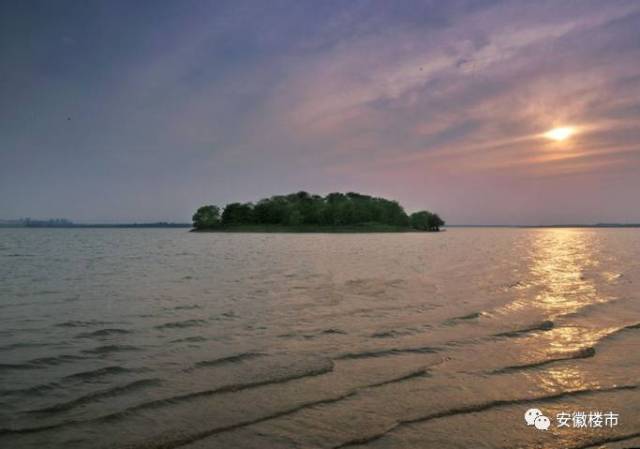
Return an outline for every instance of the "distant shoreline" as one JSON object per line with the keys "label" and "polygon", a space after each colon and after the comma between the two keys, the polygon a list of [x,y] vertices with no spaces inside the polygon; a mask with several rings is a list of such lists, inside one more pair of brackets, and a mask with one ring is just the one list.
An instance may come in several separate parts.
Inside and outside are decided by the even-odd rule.
{"label": "distant shoreline", "polygon": [[376,224],[370,225],[332,226],[306,225],[293,226],[283,225],[238,225],[222,226],[217,228],[205,229],[192,229],[191,232],[198,233],[425,233],[410,227],[405,227]]}
{"label": "distant shoreline", "polygon": [[[192,232],[225,232],[229,233],[236,232],[293,233],[374,233],[378,232],[393,233],[406,233],[425,232],[408,227],[397,227],[381,225],[326,226],[302,225],[297,227],[278,225],[240,225],[208,229],[195,229],[191,223],[143,223],[97,224],[34,225],[14,224],[0,224],[0,229],[188,229]],[[580,224],[558,225],[448,225],[444,228],[500,228],[523,229],[548,229],[581,228],[589,229],[608,228],[635,229],[640,228],[640,222],[630,224]]]}
{"label": "distant shoreline", "polygon": [[453,228],[640,228],[640,223],[632,223],[630,224],[578,224],[556,225],[502,225],[498,224],[494,225],[446,225],[446,227]]}
{"label": "distant shoreline", "polygon": [[192,228],[192,224],[188,223],[124,223],[122,224],[57,224],[53,225],[45,224],[28,225],[22,224],[0,224],[0,229],[101,229],[105,228],[134,229],[142,228],[146,229],[187,228]]}

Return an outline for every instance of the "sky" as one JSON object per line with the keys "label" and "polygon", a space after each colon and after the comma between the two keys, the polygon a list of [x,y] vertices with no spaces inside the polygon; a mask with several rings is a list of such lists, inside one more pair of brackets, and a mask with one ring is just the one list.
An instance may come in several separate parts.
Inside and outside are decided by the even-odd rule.
{"label": "sky", "polygon": [[[142,1],[94,0],[54,1],[5,0],[0,3],[0,219],[62,217],[81,222],[154,221],[188,221],[198,205],[248,201],[303,190],[321,194],[352,191],[398,200],[409,212],[423,208],[437,212],[450,224],[553,224],[640,221],[640,2],[636,1],[280,1]],[[546,138],[544,132],[557,127],[571,127],[574,134],[562,142]]]}

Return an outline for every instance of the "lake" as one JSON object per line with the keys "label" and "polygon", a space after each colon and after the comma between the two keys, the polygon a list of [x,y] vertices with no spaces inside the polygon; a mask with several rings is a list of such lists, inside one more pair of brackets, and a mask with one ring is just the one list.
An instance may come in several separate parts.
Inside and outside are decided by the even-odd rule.
{"label": "lake", "polygon": [[[190,233],[183,229],[0,229],[0,448],[232,448],[236,449],[351,448],[552,448],[627,447],[640,445],[640,230],[630,229],[549,229],[453,228],[441,233],[372,234],[270,234]],[[524,412],[537,407],[552,423],[547,432],[525,424]],[[580,427],[575,413],[611,413],[608,422]],[[573,417],[568,426],[558,426],[565,412]]]}

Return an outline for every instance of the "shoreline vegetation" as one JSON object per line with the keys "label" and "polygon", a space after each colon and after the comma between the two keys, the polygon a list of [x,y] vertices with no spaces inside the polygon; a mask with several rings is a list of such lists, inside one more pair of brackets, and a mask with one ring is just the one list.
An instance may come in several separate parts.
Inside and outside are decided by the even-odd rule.
{"label": "shoreline vegetation", "polygon": [[396,201],[352,192],[346,193],[330,193],[324,197],[302,191],[293,194],[272,196],[254,203],[231,203],[226,205],[222,211],[218,206],[208,205],[200,207],[193,216],[193,232],[253,232],[334,233],[399,232],[438,232],[445,223],[437,214],[425,210],[407,214],[402,206]]}

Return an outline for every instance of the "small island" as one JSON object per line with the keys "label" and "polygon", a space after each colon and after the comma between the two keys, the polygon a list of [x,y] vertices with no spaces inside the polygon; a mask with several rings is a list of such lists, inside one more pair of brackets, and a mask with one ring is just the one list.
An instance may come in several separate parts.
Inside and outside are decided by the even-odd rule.
{"label": "small island", "polygon": [[445,223],[437,214],[424,210],[408,215],[397,201],[352,192],[346,193],[332,193],[322,196],[301,191],[293,194],[272,196],[254,203],[229,203],[222,210],[216,205],[206,205],[199,208],[193,216],[193,231],[200,232],[390,232],[438,232]]}

